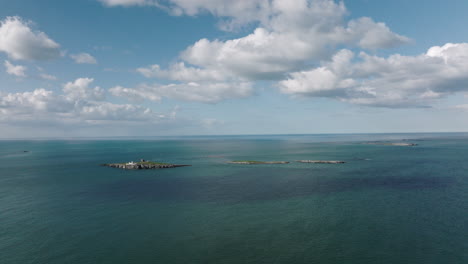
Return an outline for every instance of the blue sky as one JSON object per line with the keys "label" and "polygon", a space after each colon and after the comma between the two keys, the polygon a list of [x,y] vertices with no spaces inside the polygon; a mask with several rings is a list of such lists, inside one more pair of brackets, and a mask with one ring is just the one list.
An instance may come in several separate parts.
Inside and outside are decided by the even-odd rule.
{"label": "blue sky", "polygon": [[467,131],[468,97],[468,37],[467,20],[468,2],[462,0],[442,1],[381,1],[357,0],[340,2],[329,0],[258,0],[233,2],[225,0],[96,0],[62,1],[58,0],[28,1],[0,1],[0,138],[33,137],[195,135],[202,134],[354,133]]}

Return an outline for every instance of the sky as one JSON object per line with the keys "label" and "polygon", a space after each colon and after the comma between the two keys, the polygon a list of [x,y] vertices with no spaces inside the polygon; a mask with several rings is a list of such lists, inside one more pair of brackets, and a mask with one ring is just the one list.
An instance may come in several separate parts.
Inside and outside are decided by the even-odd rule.
{"label": "sky", "polygon": [[260,134],[369,133],[425,132],[468,132],[468,0],[441,1],[437,0],[347,0],[343,1],[323,0],[92,0],[63,1],[58,0],[0,0],[0,138],[156,136]]}

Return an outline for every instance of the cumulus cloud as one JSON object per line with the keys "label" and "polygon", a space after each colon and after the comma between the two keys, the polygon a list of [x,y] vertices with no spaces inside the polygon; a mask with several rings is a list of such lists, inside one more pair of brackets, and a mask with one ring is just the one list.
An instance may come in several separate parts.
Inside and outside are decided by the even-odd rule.
{"label": "cumulus cloud", "polygon": [[69,82],[65,84],[63,90],[67,97],[73,99],[79,99],[94,100],[96,101],[104,99],[104,91],[100,87],[96,87],[92,88],[88,86],[95,80],[91,78],[78,78],[73,82]]}
{"label": "cumulus cloud", "polygon": [[[0,93],[0,121],[13,123],[30,122],[56,122],[61,124],[68,123],[125,122],[144,122],[157,123],[167,116],[155,113],[150,108],[129,104],[117,104],[101,100],[102,98],[102,91],[99,87],[91,88],[89,86],[93,79],[85,78],[80,78],[73,82],[70,82],[64,85],[63,94],[58,94],[52,91],[44,89],[37,89],[31,92],[9,93]],[[169,113],[168,117],[173,116]]]}
{"label": "cumulus cloud", "polygon": [[292,1],[278,0],[230,1],[200,1],[170,0],[167,5],[172,10],[178,10],[182,14],[193,15],[208,12],[222,19],[226,18],[233,23],[255,23],[256,27],[253,32],[243,37],[227,40],[216,40],[201,39],[185,49],[181,54],[179,62],[172,65],[167,69],[163,69],[158,65],[154,65],[148,68],[141,68],[137,70],[147,77],[165,78],[186,83],[190,82],[209,81],[217,82],[234,79],[241,80],[279,80],[285,78],[288,74],[302,69],[331,55],[337,46],[345,45],[358,48],[367,49],[391,48],[409,42],[408,38],[394,33],[383,23],[374,21],[370,18],[360,18],[346,22],[347,9],[342,2],[338,3],[332,0],[296,0]]}
{"label": "cumulus cloud", "polygon": [[24,66],[18,65],[14,65],[7,60],[5,60],[4,65],[6,68],[6,72],[11,75],[13,75],[19,77],[26,77],[26,73],[25,72],[27,68]]}
{"label": "cumulus cloud", "polygon": [[136,88],[126,88],[121,86],[117,86],[110,89],[109,88],[109,92],[114,96],[121,97],[123,97],[131,101],[138,102],[140,102],[146,100],[155,101],[159,101],[163,98],[158,94],[156,94],[154,90],[152,88],[145,85],[141,85],[140,87]]}
{"label": "cumulus cloud", "polygon": [[39,76],[40,78],[45,80],[54,81],[58,79],[56,76],[44,73],[43,73],[39,74]]}
{"label": "cumulus cloud", "polygon": [[31,30],[31,22],[25,21],[19,17],[8,17],[0,22],[0,51],[4,52],[11,58],[17,60],[43,60],[54,59],[60,57],[60,45],[48,37],[44,32]]}
{"label": "cumulus cloud", "polygon": [[250,96],[253,91],[251,83],[244,82],[242,83],[199,83],[191,82],[186,84],[154,85],[148,85],[144,84],[134,88],[126,88],[118,86],[109,90],[112,95],[123,97],[133,100],[146,100],[159,101],[164,97],[178,100],[189,101],[193,101],[207,103],[217,103],[224,100],[236,98],[244,98]]}
{"label": "cumulus cloud", "polygon": [[124,7],[133,6],[141,6],[150,5],[159,6],[155,0],[98,0],[105,5],[110,7],[119,6],[126,6]]}
{"label": "cumulus cloud", "polygon": [[87,53],[79,53],[77,54],[71,54],[70,56],[76,63],[81,64],[97,64],[97,60],[91,55]]}
{"label": "cumulus cloud", "polygon": [[350,40],[358,44],[359,47],[366,49],[372,49],[391,48],[399,46],[402,44],[409,43],[410,39],[404,36],[399,35],[394,33],[387,27],[385,23],[380,22],[378,23],[374,22],[371,18],[366,17],[350,21],[346,30]]}
{"label": "cumulus cloud", "polygon": [[129,104],[116,104],[108,102],[92,103],[87,102],[78,108],[78,112],[79,116],[87,120],[109,120],[120,121],[124,120],[139,121],[152,121],[150,120],[156,121],[159,117],[148,108]]}
{"label": "cumulus cloud", "polygon": [[459,104],[461,105],[456,105],[451,108],[453,108],[458,110],[467,111],[468,111],[468,104]]}
{"label": "cumulus cloud", "polygon": [[106,6],[111,7],[121,6],[125,7],[134,6],[155,6],[164,10],[173,15],[186,15],[193,16],[204,13],[210,13],[218,17],[222,17],[227,19],[222,24],[222,28],[226,29],[230,29],[259,19],[259,13],[265,13],[264,16],[269,16],[266,12],[270,5],[270,0],[231,1],[223,0],[214,1],[206,0],[133,0],[97,0]]}
{"label": "cumulus cloud", "polygon": [[[253,33],[241,38],[225,41],[202,39],[186,49],[182,54],[181,59],[191,64],[208,69],[221,69],[234,75],[254,80],[275,79],[283,78],[286,73],[302,68],[309,63],[326,57],[336,46],[341,45],[359,46],[372,49],[392,47],[405,42],[406,38],[393,33],[380,23],[376,23],[369,19],[365,19],[364,22],[351,21],[352,28],[346,28],[339,25],[332,25],[312,24],[308,27],[302,28],[291,25],[290,31],[270,30],[263,28],[257,28]],[[356,29],[360,25],[365,25],[360,29]],[[329,27],[325,31],[323,27]]]}
{"label": "cumulus cloud", "polygon": [[[54,96],[52,91],[48,91],[44,89],[37,89],[32,92],[16,93],[1,94],[0,107],[4,113],[14,113],[18,114],[23,113],[30,113],[36,111],[44,111],[46,110],[55,111],[60,108],[58,103],[52,103],[58,99]],[[6,115],[2,116],[6,118]]]}
{"label": "cumulus cloud", "polygon": [[184,62],[181,62],[174,64],[168,69],[164,70],[158,65],[153,65],[146,67],[138,68],[137,71],[149,79],[154,77],[163,79],[167,79],[175,81],[188,82],[213,81],[222,81],[227,79],[227,73],[214,69],[203,69],[195,67],[186,66]]}
{"label": "cumulus cloud", "polygon": [[279,87],[283,93],[302,96],[335,98],[344,101],[356,104],[387,107],[429,107],[436,100],[457,92],[468,91],[468,43],[450,44],[432,47],[425,53],[418,56],[411,56],[393,55],[386,58],[371,55],[361,52],[354,63],[355,54],[348,50],[343,50],[337,53],[331,61],[325,62],[319,67],[308,70],[291,73],[288,79],[279,82]]}

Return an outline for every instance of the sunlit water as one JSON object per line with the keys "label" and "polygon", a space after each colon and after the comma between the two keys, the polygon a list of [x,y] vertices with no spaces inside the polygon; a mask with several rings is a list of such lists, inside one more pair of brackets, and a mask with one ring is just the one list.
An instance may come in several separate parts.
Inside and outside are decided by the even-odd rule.
{"label": "sunlit water", "polygon": [[[280,263],[395,264],[468,263],[468,136],[464,134],[395,134],[391,135],[349,135],[206,137],[114,140],[0,141],[0,264],[54,263],[110,263],[184,263]],[[141,158],[157,161],[194,165],[190,167],[162,170],[128,171],[98,166],[103,163],[137,160]],[[284,165],[233,165],[225,163],[232,160],[296,161],[301,159],[342,160],[347,164],[303,164],[294,162]],[[392,140],[400,142],[405,139],[420,145],[413,147],[402,147],[361,144],[368,140]]]}

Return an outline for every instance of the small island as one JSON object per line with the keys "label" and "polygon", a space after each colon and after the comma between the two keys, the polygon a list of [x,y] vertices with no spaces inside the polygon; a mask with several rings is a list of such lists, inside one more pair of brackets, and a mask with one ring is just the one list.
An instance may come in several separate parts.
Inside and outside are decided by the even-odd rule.
{"label": "small island", "polygon": [[249,165],[258,164],[287,164],[290,162],[286,161],[261,161],[245,160],[242,160],[238,161],[232,161],[227,163],[232,164],[245,164]]}
{"label": "small island", "polygon": [[397,142],[368,142],[364,144],[372,145],[376,145],[391,146],[415,146],[419,145],[415,143]]}
{"label": "small island", "polygon": [[186,165],[174,164],[158,162],[148,161],[144,160],[140,160],[140,162],[133,162],[133,161],[125,163],[117,163],[103,164],[101,165],[114,168],[125,169],[135,170],[154,169],[158,169],[173,168],[190,166],[192,165]]}
{"label": "small island", "polygon": [[347,163],[344,161],[337,161],[329,160],[331,161],[327,160],[298,160],[297,162],[301,163],[305,163],[322,164],[340,164]]}

